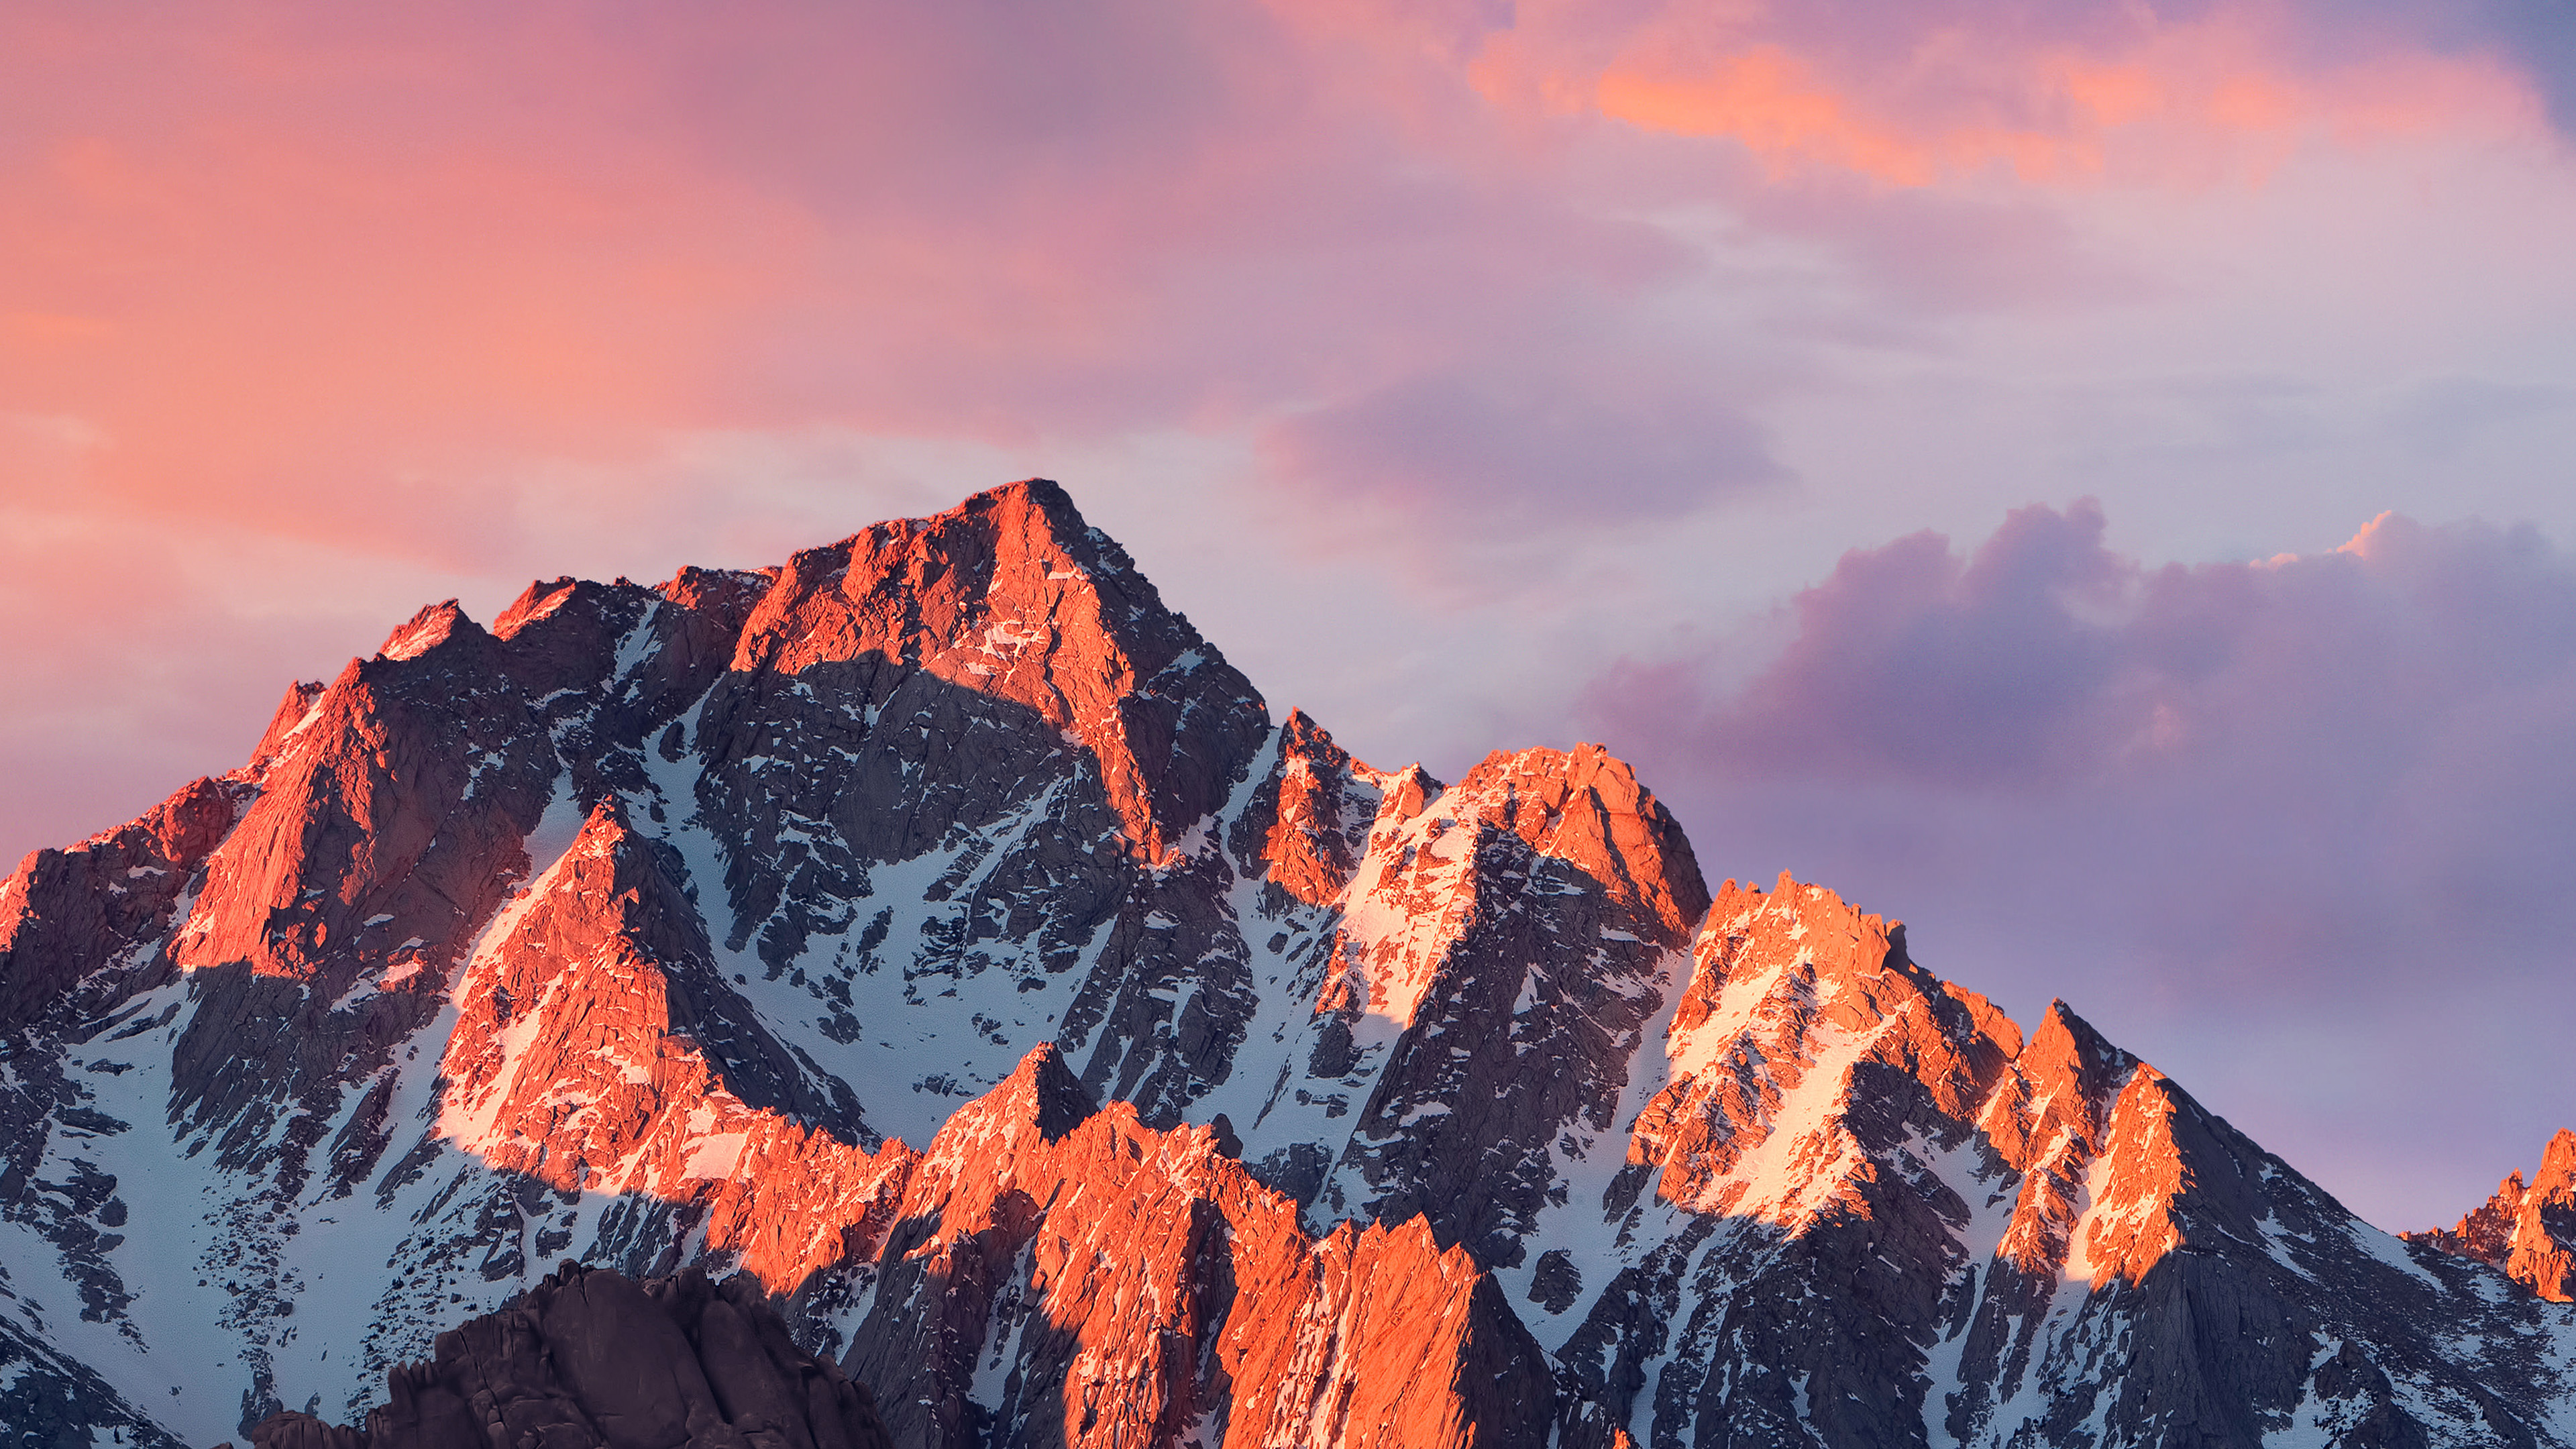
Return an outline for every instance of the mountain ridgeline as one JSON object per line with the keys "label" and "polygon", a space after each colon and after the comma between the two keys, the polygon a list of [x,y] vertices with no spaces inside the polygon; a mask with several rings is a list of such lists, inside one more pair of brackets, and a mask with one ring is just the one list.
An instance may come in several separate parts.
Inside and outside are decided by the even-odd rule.
{"label": "mountain ridgeline", "polygon": [[[2576,1445],[2576,1309],[2566,1305],[2576,1138],[2455,1231],[2402,1241],[2376,1230],[2059,1004],[2028,1029],[1912,960],[1904,931],[1810,883],[1706,883],[1678,822],[1625,765],[1597,747],[1494,754],[1455,782],[1360,763],[1300,712],[1283,721],[1054,484],[1031,480],[745,573],[687,570],[661,586],[540,582],[485,629],[449,603],[425,610],[332,682],[293,685],[248,764],[70,849],[36,851],[0,889],[0,1431],[10,1445],[358,1445],[371,1411],[423,1444],[434,1379],[491,1444],[1178,1446]],[[718,1386],[651,1415],[599,1409],[565,1366],[604,1353],[568,1302],[627,1302],[643,1282],[672,1321],[633,1362]],[[738,1411],[715,1364],[767,1323],[759,1403]]]}

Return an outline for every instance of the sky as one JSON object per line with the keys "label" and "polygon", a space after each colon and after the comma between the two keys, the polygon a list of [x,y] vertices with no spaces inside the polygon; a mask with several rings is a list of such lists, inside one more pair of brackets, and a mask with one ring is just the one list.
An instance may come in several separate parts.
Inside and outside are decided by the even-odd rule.
{"label": "sky", "polygon": [[2173,5],[2021,0],[1298,0],[346,5],[36,1],[0,11],[0,856],[73,841],[245,757],[290,679],[330,676],[424,603],[452,596],[487,621],[533,577],[663,578],[683,563],[747,567],[1025,475],[1057,477],[1274,705],[1304,707],[1364,759],[1456,777],[1489,749],[1601,741],[1680,815],[1712,880],[1796,874],[1907,923],[1916,959],[2032,1021],[2056,996],[2385,1228],[2448,1223],[2576,1114],[2576,381],[2576,19],[2560,0],[2191,0]]}

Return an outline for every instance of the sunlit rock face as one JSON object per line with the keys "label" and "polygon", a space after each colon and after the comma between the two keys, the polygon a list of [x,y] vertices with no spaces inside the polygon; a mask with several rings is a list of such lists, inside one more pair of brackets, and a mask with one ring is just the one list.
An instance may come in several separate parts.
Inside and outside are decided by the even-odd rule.
{"label": "sunlit rock face", "polygon": [[1102,1446],[1182,1443],[1543,1446],[1552,1438],[1556,1395],[1547,1357],[1463,1247],[1440,1248],[1419,1217],[1391,1227],[1343,1222],[1318,1238],[1305,1231],[1293,1200],[1261,1186],[1206,1127],[1155,1131],[1125,1102],[1097,1108],[1052,1047],[1040,1046],[1003,1085],[951,1116],[913,1172],[853,1330],[852,1373],[881,1387],[898,1442],[967,1448],[987,1442]]}
{"label": "sunlit rock face", "polygon": [[2527,1185],[2520,1171],[2509,1173],[2488,1201],[2468,1214],[2451,1229],[2406,1235],[2410,1241],[2423,1241],[2440,1249],[2499,1268],[2543,1298],[2563,1304],[2576,1297],[2576,1130],[2561,1129],[2547,1144],[2538,1173]]}
{"label": "sunlit rock face", "polygon": [[2521,1285],[2566,1287],[2564,1213],[2576,1149],[2440,1246],[2383,1236],[2058,1004],[2028,1030],[1913,961],[1904,930],[1805,882],[1707,884],[1671,812],[1601,747],[1496,753],[1454,783],[1357,761],[1311,718],[1270,708],[1052,484],[1031,481],[748,572],[687,571],[663,585],[539,582],[486,630],[448,604],[426,609],[332,682],[294,685],[247,766],[75,847],[31,855],[0,892],[0,1423],[204,1446],[288,1411],[351,1422],[451,1330],[576,1261],[656,1280],[693,1268],[764,1296],[796,1343],[875,1389],[896,1444],[2353,1444],[2576,1443],[2576,1318]]}

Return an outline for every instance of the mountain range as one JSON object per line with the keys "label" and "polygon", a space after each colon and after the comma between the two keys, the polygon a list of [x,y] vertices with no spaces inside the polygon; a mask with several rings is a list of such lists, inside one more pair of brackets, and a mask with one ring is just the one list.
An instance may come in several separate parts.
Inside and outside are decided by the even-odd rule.
{"label": "mountain range", "polygon": [[[577,1291],[676,1315],[633,1359],[715,1354],[776,1315],[771,1372],[823,1394],[812,1413],[742,1420],[721,1388],[666,1424],[584,1403],[528,1427],[491,1407],[489,1442],[819,1445],[826,1420],[906,1446],[966,1446],[2576,1445],[2576,1133],[2448,1231],[2384,1234],[2058,1002],[2027,1027],[1913,960],[1905,930],[1811,882],[1706,882],[1680,824],[1630,768],[1598,746],[1495,753],[1454,781],[1361,763],[1302,712],[1282,719],[1055,484],[1032,479],[751,571],[684,570],[665,584],[538,582],[485,628],[451,602],[425,609],[332,681],[293,684],[248,762],[83,843],[32,854],[0,888],[0,1438],[22,1445],[351,1445],[475,1343],[526,1342]],[[577,1314],[530,1364],[599,1354]],[[572,1403],[577,1379],[472,1403]]]}

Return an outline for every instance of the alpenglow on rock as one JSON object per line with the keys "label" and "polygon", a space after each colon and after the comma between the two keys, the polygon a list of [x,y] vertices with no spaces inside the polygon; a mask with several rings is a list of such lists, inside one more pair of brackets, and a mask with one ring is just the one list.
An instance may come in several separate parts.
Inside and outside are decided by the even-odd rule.
{"label": "alpenglow on rock", "polygon": [[1706,883],[1679,824],[1628,767],[1598,747],[1497,753],[1453,783],[1361,763],[1300,712],[1282,720],[1052,483],[1023,482],[748,573],[687,570],[663,585],[540,582],[485,630],[449,604],[426,609],[332,682],[292,686],[248,765],[67,850],[35,852],[0,889],[0,1412],[22,1443],[214,1444],[286,1411],[349,1422],[450,1331],[575,1263],[651,1280],[695,1270],[766,1297],[798,1344],[873,1389],[897,1445],[1934,1445],[2576,1444],[2576,1315],[2479,1258],[2381,1234],[2059,1004],[2028,1029],[1913,961],[1905,931],[1810,883]]}

